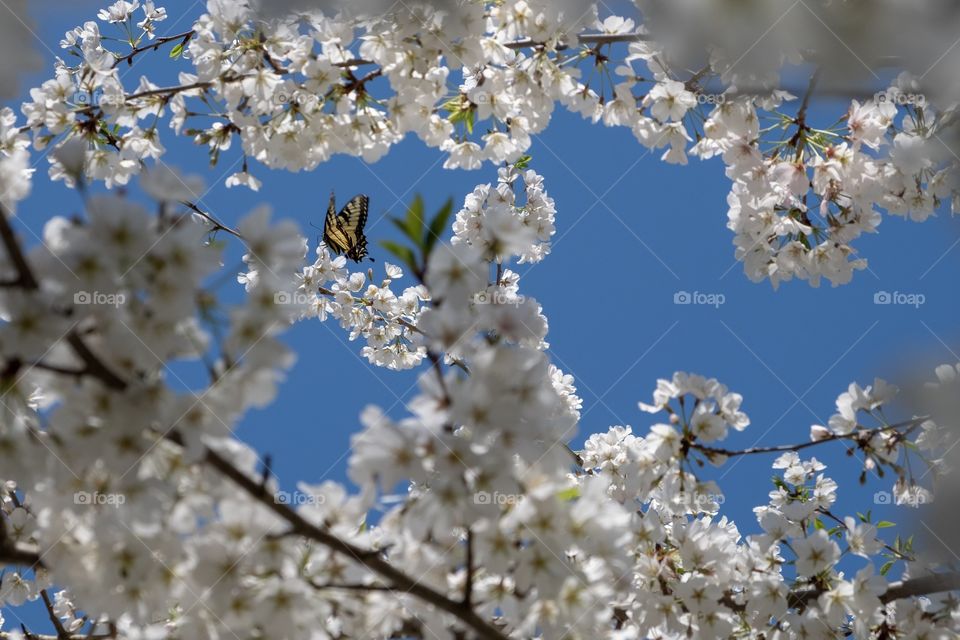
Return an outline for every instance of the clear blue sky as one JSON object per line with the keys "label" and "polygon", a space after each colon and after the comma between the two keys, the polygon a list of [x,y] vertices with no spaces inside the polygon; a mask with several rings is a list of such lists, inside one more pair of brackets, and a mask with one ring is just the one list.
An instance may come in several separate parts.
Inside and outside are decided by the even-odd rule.
{"label": "clear blue sky", "polygon": [[[852,380],[868,385],[876,374],[894,377],[905,363],[921,360],[931,365],[960,360],[956,275],[960,256],[960,223],[945,212],[921,225],[886,216],[878,234],[856,241],[871,270],[858,273],[852,285],[814,289],[804,282],[790,282],[774,292],[768,283],[751,284],[733,259],[732,234],[726,227],[728,181],[719,160],[670,167],[637,143],[627,128],[604,128],[558,109],[546,134],[534,138],[531,167],[543,175],[559,212],[552,254],[539,265],[520,265],[522,293],[537,298],[550,322],[550,356],[563,370],[574,375],[585,406],[576,448],[586,435],[625,423],[642,435],[652,420],[637,409],[637,401],[648,401],[657,379],[680,369],[715,377],[743,395],[752,426],[724,442],[732,448],[806,441],[811,423],[824,423],[833,412],[835,398]],[[298,324],[285,338],[300,357],[274,406],[245,418],[237,434],[263,453],[270,453],[282,484],[289,489],[297,481],[344,480],[350,435],[358,431],[358,414],[367,403],[378,403],[395,416],[403,416],[403,403],[414,395],[417,372],[395,373],[368,364],[337,324],[312,321]],[[410,137],[373,166],[351,157],[338,157],[312,172],[293,174],[251,167],[265,183],[259,194],[221,184],[236,156],[227,152],[218,167],[209,169],[203,150],[165,130],[166,162],[205,176],[212,190],[203,198],[204,207],[231,225],[259,202],[272,202],[277,215],[296,219],[312,238],[332,187],[341,199],[362,191],[370,196],[371,216],[367,231],[378,269],[389,256],[376,242],[396,235],[384,218],[420,192],[433,209],[452,196],[458,207],[477,183],[496,181],[496,170],[491,166],[472,172],[442,170],[443,155]],[[719,482],[727,497],[723,512],[735,518],[745,535],[759,530],[750,508],[767,500],[771,455],[741,460]],[[838,514],[872,506],[872,491],[891,488],[892,478],[858,488],[859,467],[836,446],[813,450],[841,486]],[[80,200],[61,184],[47,183],[45,159],[39,164],[34,193],[20,208],[19,221],[38,233],[49,215],[76,213]],[[37,10],[38,34],[56,54],[63,31],[94,17],[97,2]],[[142,57],[123,79],[131,88],[144,73],[159,84],[175,81],[176,72],[190,64],[168,60],[165,51]],[[874,305],[874,294],[879,290],[924,293],[927,303],[920,308]],[[727,302],[720,308],[674,305],[675,292],[723,293]],[[174,19],[189,6],[189,18],[164,26],[172,34],[189,28],[202,3],[163,2]],[[836,102],[810,111],[822,126],[833,123],[844,106]],[[49,67],[35,81],[52,75],[52,53],[44,50]],[[229,282],[223,291],[235,300],[240,286]],[[904,514],[885,509],[885,517],[901,522]]]}

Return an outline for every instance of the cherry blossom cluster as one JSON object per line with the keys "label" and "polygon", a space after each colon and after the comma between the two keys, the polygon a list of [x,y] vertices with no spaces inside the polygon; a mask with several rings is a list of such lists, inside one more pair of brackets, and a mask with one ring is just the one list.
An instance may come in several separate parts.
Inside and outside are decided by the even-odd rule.
{"label": "cherry blossom cluster", "polygon": [[[690,74],[675,51],[653,38],[632,18],[613,15],[600,19],[596,5],[525,0],[492,3],[406,4],[368,15],[359,7],[328,14],[307,2],[294,4],[292,14],[242,2],[211,1],[188,32],[156,36],[166,12],[152,4],[120,0],[66,35],[61,45],[69,55],[22,108],[37,148],[79,137],[87,143],[87,178],[123,185],[149,160],[164,156],[160,123],[191,137],[216,161],[231,156],[228,185],[260,186],[252,163],[294,171],[309,170],[340,152],[375,161],[409,133],[449,154],[444,167],[478,168],[486,162],[514,163],[531,148],[532,136],[545,130],[557,103],[591,121],[630,128],[640,143],[651,150],[664,148],[663,161],[686,164],[688,152],[703,158],[722,156],[732,183],[728,214],[738,257],[753,280],[847,283],[866,263],[851,245],[858,235],[875,232],[883,211],[922,221],[955,195],[955,160],[941,142],[952,126],[952,110],[927,100],[905,72],[891,88],[851,100],[844,127],[814,127],[807,109],[817,89],[818,70],[801,98],[777,87],[776,70],[740,69],[738,55],[720,48],[711,51],[709,64]],[[142,76],[135,88],[127,78],[136,59],[162,47],[192,63],[175,86],[161,87]],[[550,234],[551,205],[535,215],[536,201],[521,217],[542,236]],[[768,59],[775,65],[804,57],[794,41]],[[54,155],[51,175],[64,176]]]}
{"label": "cherry blossom cluster", "polygon": [[406,287],[398,296],[391,288],[391,282],[403,278],[403,269],[386,262],[386,276],[379,285],[367,282],[364,273],[347,271],[345,256],[333,257],[322,242],[316,249],[317,259],[313,264],[302,269],[298,277],[295,294],[304,307],[301,318],[315,317],[324,322],[329,316],[338,320],[343,328],[349,330],[349,340],[363,336],[367,342],[361,352],[372,363],[392,369],[410,369],[420,364],[426,354],[417,331],[424,302],[429,300],[429,293],[423,285]]}
{"label": "cherry blossom cluster", "polygon": [[[769,279],[774,286],[797,277],[817,286],[823,277],[835,285],[849,283],[855,270],[865,269],[868,261],[859,257],[851,243],[864,233],[875,233],[882,218],[877,208],[922,222],[947,200],[956,205],[952,163],[942,162],[942,144],[937,138],[937,117],[928,107],[905,104],[897,98],[905,93],[899,85],[861,104],[854,99],[846,117],[846,128],[816,129],[807,124],[805,106],[796,118],[777,116],[767,130],[760,131],[760,114],[742,102],[722,106],[713,112],[704,125],[705,136],[695,150],[706,157],[721,154],[734,185],[729,196],[729,228],[734,231],[738,258],[743,260],[747,275],[754,281]],[[768,149],[764,149],[763,131],[782,131],[784,135]],[[898,82],[905,86],[910,80],[902,75]]]}
{"label": "cherry blossom cluster", "polygon": [[[500,169],[496,189],[487,184],[478,186],[465,200],[464,207],[458,212],[454,226],[454,243],[464,243],[472,246],[485,255],[495,257],[511,254],[519,254],[519,263],[541,261],[550,251],[549,241],[555,232],[555,203],[545,192],[543,177],[530,170],[521,173],[517,171],[515,164]],[[519,179],[523,180],[525,201],[520,205],[516,200],[514,185]],[[507,245],[507,240],[515,246]]]}
{"label": "cherry blossom cluster", "polygon": [[[572,378],[551,364],[544,349],[548,323],[537,301],[522,295],[510,262],[530,255],[537,239],[510,195],[518,175],[505,168],[496,201],[469,214],[488,240],[435,245],[418,282],[397,296],[390,287],[405,274],[389,262],[380,286],[366,283],[373,274],[353,273],[321,243],[314,264],[306,266],[307,242],[293,222],[272,222],[270,209],[259,206],[232,229],[180,198],[182,189],[201,189],[195,178],[156,168],[143,176],[145,192],[158,194],[156,215],[121,196],[87,195],[84,219],[51,219],[41,245],[21,253],[15,238],[8,240],[3,335],[7,378],[1,452],[5,478],[1,550],[24,568],[4,573],[0,594],[11,607],[42,598],[66,636],[173,638],[199,628],[209,635],[254,628],[292,639],[319,627],[358,637],[427,636],[470,632],[487,637],[668,637],[753,635],[881,637],[892,626],[908,636],[954,633],[955,602],[936,595],[924,601],[893,596],[930,571],[954,575],[905,544],[880,541],[884,522],[834,512],[840,488],[815,458],[802,459],[796,450],[842,440],[866,456],[865,471],[899,467],[899,456],[952,441],[930,417],[889,425],[880,410],[896,398],[896,388],[879,380],[867,388],[854,385],[837,400],[837,415],[800,445],[743,451],[719,448],[729,434],[749,427],[742,396],[716,380],[682,372],[658,382],[651,402],[638,405],[643,412],[666,417],[637,436],[625,425],[588,437],[582,451],[572,451],[581,404]],[[348,463],[355,490],[331,481],[283,493],[258,454],[230,436],[247,407],[268,405],[292,356],[276,338],[294,321],[332,316],[367,342],[364,352],[372,361],[399,369],[430,360],[404,418],[395,420],[373,405],[364,412]],[[769,503],[757,507],[757,532],[746,536],[721,513],[725,498],[718,480],[704,476],[704,460],[720,467],[736,456],[781,451]],[[213,234],[233,235],[244,247],[246,303],[229,311],[226,327],[217,327],[217,295],[202,284],[221,264]],[[184,393],[168,363],[176,358],[202,361],[212,380],[206,389]],[[942,366],[928,391],[950,396],[958,369]],[[927,491],[912,476],[898,475],[897,498]],[[527,202],[546,202],[538,175],[526,172]],[[867,560],[851,577],[836,565],[847,553]],[[879,428],[861,426],[858,412],[882,420]],[[84,167],[65,163],[79,185]]]}
{"label": "cherry blossom cluster", "polygon": [[[573,451],[582,406],[573,377],[550,363],[545,310],[522,290],[512,263],[540,262],[549,254],[557,207],[524,155],[558,103],[592,121],[630,128],[641,143],[674,163],[721,155],[732,183],[729,216],[740,256],[753,279],[846,282],[862,264],[849,243],[878,224],[877,207],[922,220],[953,193],[947,162],[924,149],[944,124],[945,112],[899,100],[856,100],[835,128],[814,128],[808,111],[817,73],[792,115],[779,111],[794,98],[782,90],[740,91],[756,78],[735,71],[736,61],[718,49],[701,71],[690,72],[631,19],[546,0],[404,6],[398,15],[322,14],[297,2],[297,14],[266,17],[244,2],[212,0],[188,32],[161,35],[166,12],[151,2],[119,0],[64,37],[68,56],[23,107],[24,127],[9,108],[0,113],[0,482],[0,604],[13,607],[42,600],[58,640],[218,638],[692,638],[950,638],[958,634],[960,574],[945,560],[883,533],[894,524],[839,511],[842,488],[806,449],[841,445],[863,462],[863,483],[894,471],[896,502],[913,504],[933,497],[910,461],[920,459],[943,476],[954,443],[959,366],[941,366],[912,407],[892,384],[853,385],[837,399],[837,414],[800,443],[737,450],[724,441],[750,426],[742,397],[714,378],[679,372],[658,382],[651,402],[638,405],[652,425],[612,427]],[[309,170],[338,152],[376,160],[409,132],[448,152],[448,168],[501,164],[496,184],[478,185],[455,218],[452,243],[423,241],[406,270],[386,262],[383,275],[352,271],[321,242],[312,265],[301,229],[260,205],[231,227],[199,207],[204,182],[166,166],[159,125],[167,115],[174,131],[192,136],[215,160],[231,152],[239,169],[227,184],[258,187],[250,167]],[[299,484],[292,494],[280,487],[269,462],[232,435],[247,410],[269,407],[294,356],[279,338],[292,322],[336,319],[372,363],[396,370],[424,366],[417,394],[397,417],[372,404],[362,413],[348,461],[349,483]],[[37,241],[23,245],[11,221],[31,187],[30,144],[51,151],[49,177],[76,187],[84,215],[48,219]],[[748,530],[724,516],[723,468],[742,456],[770,455],[776,475]],[[175,87],[159,87],[143,77],[132,91],[121,81],[138,58],[165,47],[192,64]],[[138,176],[151,208],[117,190],[103,195],[90,184],[123,185]],[[237,275],[223,263],[221,236],[243,245],[244,272]],[[223,305],[218,286],[243,286],[240,304]],[[178,374],[188,364],[209,381],[193,390]],[[33,636],[1,628],[2,638]]]}

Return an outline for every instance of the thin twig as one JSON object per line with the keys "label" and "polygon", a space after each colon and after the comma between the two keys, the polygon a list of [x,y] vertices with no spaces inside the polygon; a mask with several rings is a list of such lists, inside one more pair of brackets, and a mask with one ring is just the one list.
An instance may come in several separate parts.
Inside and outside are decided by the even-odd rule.
{"label": "thin twig", "polygon": [[181,201],[181,204],[185,206],[211,223],[215,230],[222,230],[242,240],[243,239],[240,233],[220,222],[210,214],[203,211],[195,204],[187,201]]}
{"label": "thin twig", "polygon": [[904,428],[911,429],[930,419],[926,416],[875,429],[860,430],[847,434],[832,434],[822,439],[796,444],[765,447],[756,447],[740,450],[733,450],[711,447],[694,442],[689,445],[691,449],[697,450],[709,455],[719,455],[730,457],[745,455],[798,451],[810,447],[830,442],[844,440],[867,440],[875,434]]}
{"label": "thin twig", "polygon": [[46,589],[41,589],[40,594],[50,619],[57,633],[57,637],[61,640],[70,640],[70,634],[64,627],[60,619],[55,612],[53,604],[48,594]]}
{"label": "thin twig", "polygon": [[195,34],[194,30],[189,31],[169,36],[158,37],[146,45],[133,48],[130,53],[125,56],[117,58],[113,66],[115,68],[125,61],[132,64],[134,58],[141,53],[151,50],[156,50],[161,46],[169,42],[181,40],[184,47]]}

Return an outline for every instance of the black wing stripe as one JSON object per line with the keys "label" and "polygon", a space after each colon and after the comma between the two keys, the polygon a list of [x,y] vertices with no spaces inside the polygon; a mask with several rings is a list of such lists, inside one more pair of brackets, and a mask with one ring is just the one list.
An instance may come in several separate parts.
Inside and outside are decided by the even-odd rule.
{"label": "black wing stripe", "polygon": [[368,215],[369,200],[367,196],[361,194],[356,196],[347,203],[339,213],[336,212],[334,197],[332,193],[325,221],[323,238],[328,247],[337,255],[345,254],[350,259],[360,263],[367,254],[367,237],[363,234]]}

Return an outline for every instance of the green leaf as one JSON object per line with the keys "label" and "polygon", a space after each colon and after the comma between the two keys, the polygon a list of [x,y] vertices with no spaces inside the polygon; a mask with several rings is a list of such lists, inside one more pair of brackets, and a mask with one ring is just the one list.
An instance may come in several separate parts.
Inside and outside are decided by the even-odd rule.
{"label": "green leaf", "polygon": [[415,245],[419,245],[419,237],[412,235],[405,220],[391,216],[388,220],[402,232],[405,237],[412,241]]}
{"label": "green leaf", "polygon": [[815,519],[813,522],[814,529],[817,530],[825,530],[826,528],[824,524],[822,523],[820,519]]}
{"label": "green leaf", "polygon": [[416,262],[416,257],[412,249],[395,242],[387,240],[384,240],[379,242],[381,246],[401,260],[400,261],[412,271],[417,273],[418,269]]}
{"label": "green leaf", "polygon": [[888,573],[895,563],[895,560],[892,560],[885,563],[880,569],[880,575],[884,576]]}
{"label": "green leaf", "polygon": [[531,155],[523,155],[514,163],[514,167],[518,170],[522,170],[528,167],[529,163],[533,160]]}
{"label": "green leaf", "polygon": [[184,44],[180,43],[171,49],[169,56],[172,60],[178,58],[182,55],[184,48]]}
{"label": "green leaf", "polygon": [[422,198],[418,193],[408,208],[406,214],[405,224],[408,232],[408,236],[419,246],[423,246],[421,240],[424,224],[424,203]]}
{"label": "green leaf", "polygon": [[447,226],[449,219],[453,212],[453,201],[451,197],[443,206],[433,218],[430,223],[423,244],[425,258],[429,256],[436,243],[442,236]]}
{"label": "green leaf", "polygon": [[885,528],[894,527],[895,523],[888,521],[881,521],[876,524],[877,529],[881,529]]}
{"label": "green leaf", "polygon": [[572,501],[580,496],[580,491],[579,487],[575,486],[562,491],[557,494],[558,499],[562,501]]}

